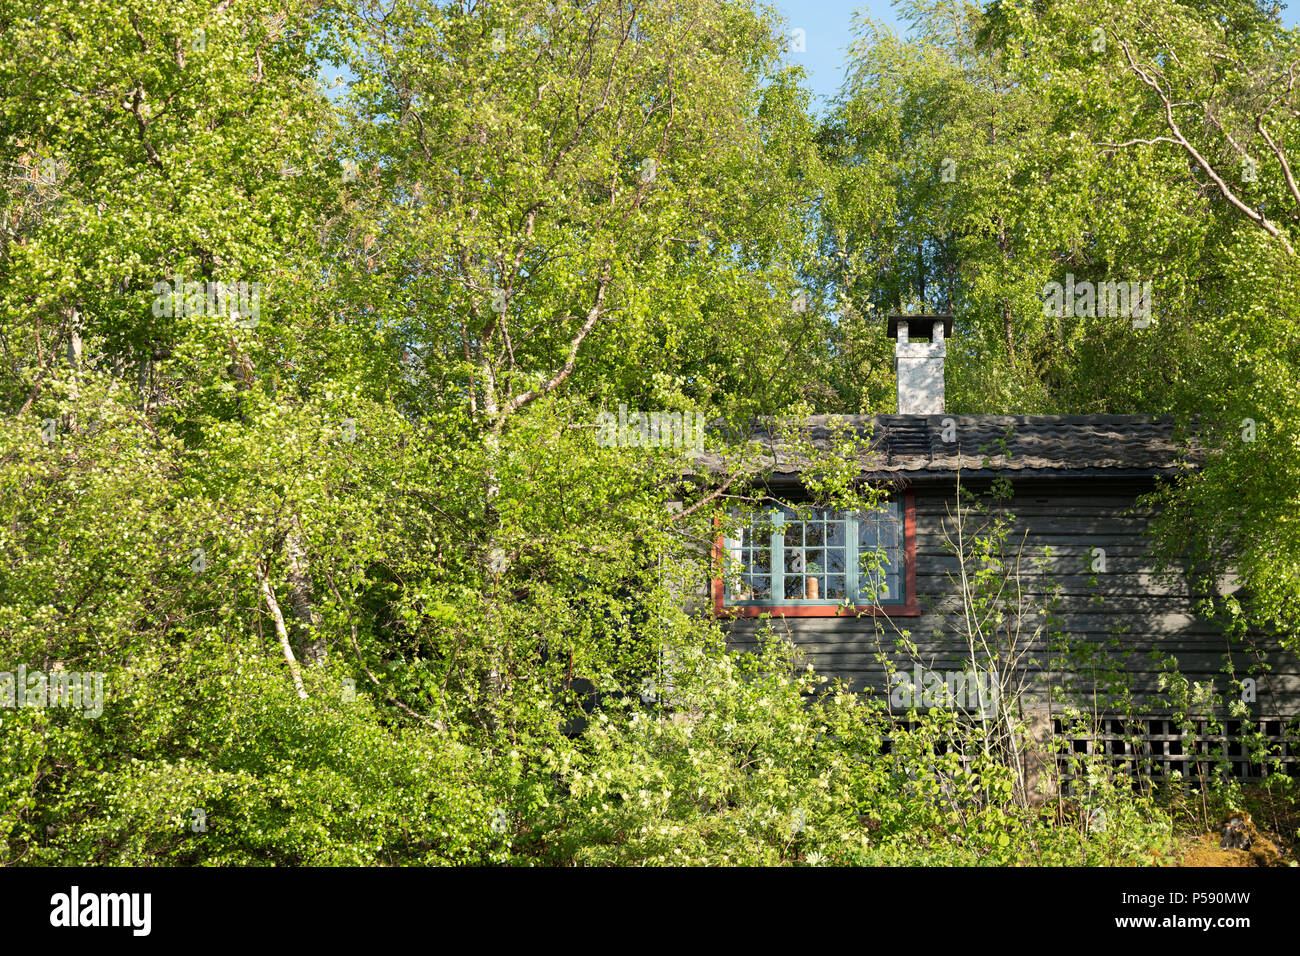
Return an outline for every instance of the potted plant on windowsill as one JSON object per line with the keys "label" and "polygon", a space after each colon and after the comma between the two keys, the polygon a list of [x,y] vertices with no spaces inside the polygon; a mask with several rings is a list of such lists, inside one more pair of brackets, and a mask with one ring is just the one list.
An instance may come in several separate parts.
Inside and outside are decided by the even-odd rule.
{"label": "potted plant on windowsill", "polygon": [[813,561],[808,563],[807,572],[808,577],[805,577],[805,600],[820,600],[819,587],[819,577],[817,577],[821,572],[821,567],[819,562]]}

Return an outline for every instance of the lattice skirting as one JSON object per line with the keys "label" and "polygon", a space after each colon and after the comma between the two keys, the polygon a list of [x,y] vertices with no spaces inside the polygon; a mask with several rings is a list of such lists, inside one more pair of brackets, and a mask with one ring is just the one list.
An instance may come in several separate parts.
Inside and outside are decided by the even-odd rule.
{"label": "lattice skirting", "polygon": [[[1294,719],[1258,718],[1248,728],[1244,739],[1240,720],[1220,720],[1220,729],[1212,730],[1208,718],[1193,719],[1185,732],[1180,722],[1165,718],[1099,718],[1092,732],[1080,732],[1059,716],[1053,718],[1053,733],[1058,746],[1066,749],[1057,755],[1057,764],[1063,780],[1074,777],[1077,763],[1070,755],[1091,755],[1117,772],[1128,773],[1136,779],[1170,781],[1176,772],[1187,782],[1221,775],[1238,780],[1260,780],[1273,775],[1300,776],[1300,732]],[[1267,748],[1249,743],[1251,737],[1263,738]]]}
{"label": "lattice skirting", "polygon": [[[1189,784],[1218,775],[1242,781],[1257,781],[1276,775],[1300,777],[1300,718],[1261,717],[1252,722],[1244,738],[1241,721],[1220,719],[1218,729],[1212,730],[1208,718],[1194,718],[1185,732],[1181,722],[1161,717],[1126,718],[1118,717],[1089,718],[1092,729],[1081,729],[1078,723],[1057,715],[1052,717],[1052,741],[1059,778],[1065,790],[1089,766],[1104,764],[1115,774],[1131,776],[1133,783],[1182,781]],[[960,763],[970,770],[969,738],[935,742],[940,753],[966,748]],[[903,718],[894,722],[899,729],[915,730],[917,723]],[[887,736],[881,751],[893,752],[893,740]],[[1252,746],[1249,737],[1263,738]]]}

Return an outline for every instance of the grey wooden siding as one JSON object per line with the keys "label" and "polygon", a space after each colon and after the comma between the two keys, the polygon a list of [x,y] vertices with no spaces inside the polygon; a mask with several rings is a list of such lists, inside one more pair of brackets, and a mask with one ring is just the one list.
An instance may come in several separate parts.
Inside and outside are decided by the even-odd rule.
{"label": "grey wooden siding", "polygon": [[[1038,608],[1055,593],[1057,630],[1075,644],[1102,647],[1114,639],[1119,645],[1106,654],[1117,670],[1131,677],[1131,687],[1141,703],[1157,713],[1167,710],[1150,652],[1156,650],[1176,656],[1181,673],[1191,681],[1212,681],[1219,694],[1227,694],[1227,679],[1221,672],[1229,642],[1215,622],[1197,617],[1185,578],[1156,576],[1147,529],[1149,514],[1132,512],[1137,495],[1148,487],[1139,483],[1094,481],[1090,483],[1020,482],[1007,509],[1015,520],[1009,542],[1023,542],[1022,603]],[[773,629],[789,637],[821,672],[843,678],[856,690],[884,691],[887,679],[878,655],[885,654],[894,665],[910,671],[913,662],[894,647],[900,631],[907,631],[919,650],[922,664],[932,670],[962,669],[967,658],[962,625],[961,602],[950,576],[959,570],[958,557],[944,547],[944,528],[952,528],[953,485],[916,486],[916,601],[923,609],[921,616],[884,618],[771,618]],[[1253,712],[1270,717],[1300,714],[1300,661],[1260,634],[1250,638],[1272,666],[1272,673],[1254,673],[1258,699]],[[1031,691],[1044,698],[1051,652],[1041,636],[1029,650]],[[760,623],[753,618],[727,623],[729,643],[737,649],[753,648]],[[1239,676],[1256,668],[1257,654],[1238,645],[1232,655]],[[1092,573],[1093,548],[1105,548],[1106,572]],[[1026,633],[1044,620],[1040,616],[1023,619]]]}

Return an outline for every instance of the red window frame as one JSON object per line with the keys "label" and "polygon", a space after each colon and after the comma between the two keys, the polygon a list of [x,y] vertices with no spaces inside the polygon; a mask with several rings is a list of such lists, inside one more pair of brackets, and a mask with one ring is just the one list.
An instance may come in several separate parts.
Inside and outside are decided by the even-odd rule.
{"label": "red window frame", "polygon": [[712,556],[713,564],[712,589],[715,618],[750,618],[762,616],[783,617],[893,616],[917,616],[921,614],[916,595],[916,571],[915,500],[914,492],[909,489],[903,492],[904,534],[904,560],[905,600],[902,604],[882,605],[854,605],[847,609],[841,605],[807,606],[755,605],[726,605],[724,584],[722,577],[725,555],[721,516],[716,517],[714,523],[717,530]]}

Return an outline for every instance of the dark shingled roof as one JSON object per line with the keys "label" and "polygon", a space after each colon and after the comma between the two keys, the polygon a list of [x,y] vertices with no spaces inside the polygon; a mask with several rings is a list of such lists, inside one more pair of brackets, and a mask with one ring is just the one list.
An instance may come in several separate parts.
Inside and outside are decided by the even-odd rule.
{"label": "dark shingled roof", "polygon": [[[1077,415],[1017,416],[945,414],[941,415],[813,416],[806,420],[806,438],[819,448],[829,448],[832,423],[848,429],[871,448],[862,455],[863,474],[909,480],[946,477],[960,470],[964,478],[1013,473],[1018,476],[1126,477],[1176,474],[1198,464],[1201,455],[1195,444],[1175,438],[1174,419],[1132,415]],[[790,446],[772,433],[775,422],[762,419],[748,437],[763,446],[763,465],[774,465],[773,477],[798,475],[803,465],[793,457]],[[723,458],[713,451],[696,456],[697,463],[710,473],[724,470]]]}

